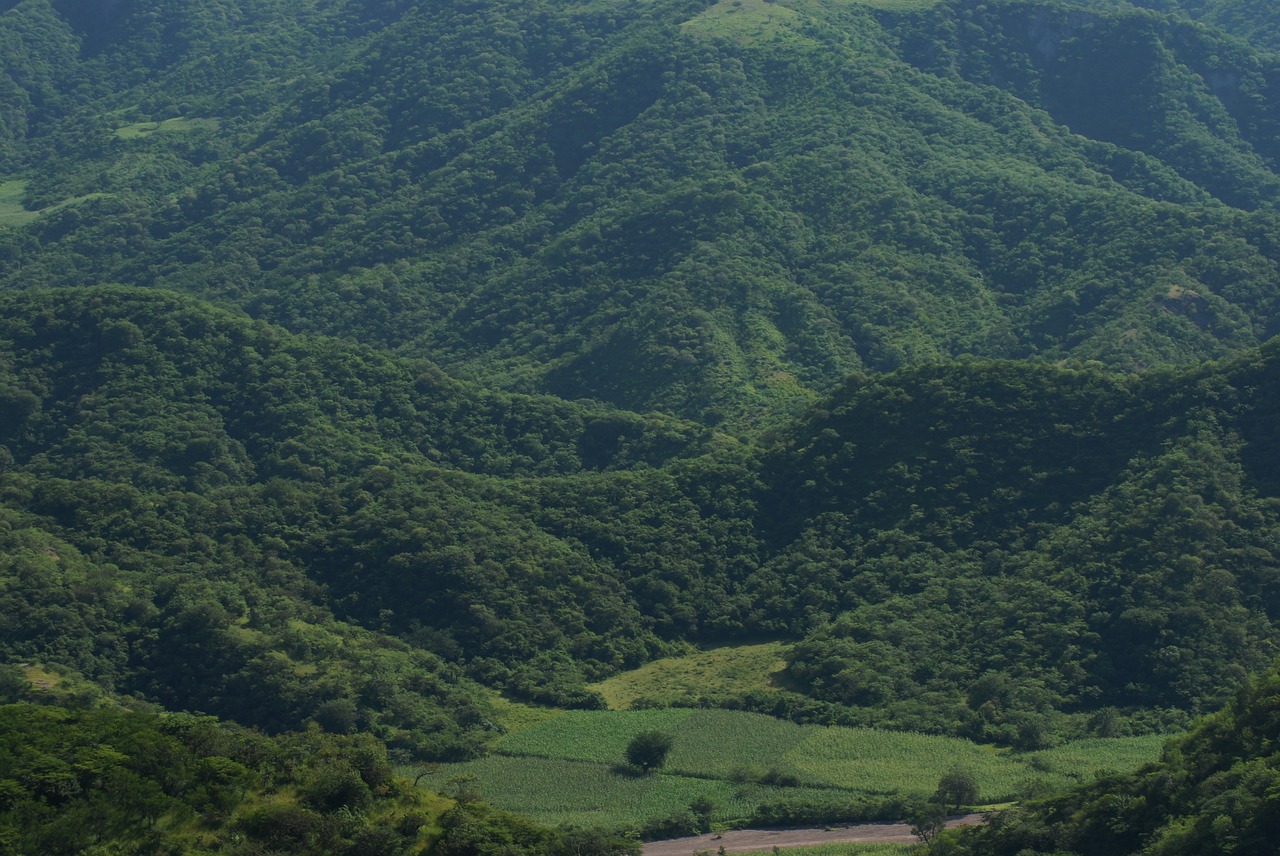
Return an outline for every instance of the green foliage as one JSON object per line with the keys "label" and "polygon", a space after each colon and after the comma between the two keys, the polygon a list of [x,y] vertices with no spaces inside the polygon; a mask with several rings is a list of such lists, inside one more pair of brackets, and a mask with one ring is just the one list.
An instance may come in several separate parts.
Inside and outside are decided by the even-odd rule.
{"label": "green foliage", "polygon": [[[1251,0],[869,2],[440,3],[248,0],[106,3],[0,2],[0,590],[0,645],[2,697],[94,705],[113,699],[218,715],[272,735],[312,733],[339,743],[369,734],[398,761],[470,758],[501,736],[483,684],[525,701],[591,710],[607,706],[597,681],[700,644],[787,639],[786,672],[765,684],[731,678],[679,701],[765,712],[796,722],[891,727],[1013,746],[1055,771],[1055,747],[1080,737],[1160,734],[1217,705],[1280,651],[1280,449],[1275,334],[1280,331],[1280,134],[1275,57],[1244,39],[1272,39],[1275,11]],[[378,765],[331,757],[290,782],[303,803],[252,805],[237,822],[275,848],[394,852],[392,834],[341,825],[380,800]],[[780,750],[753,782],[830,781],[865,732],[804,730],[780,720],[743,740]],[[583,737],[582,759],[618,758],[636,729],[671,726],[671,767],[728,776],[709,748],[718,722],[681,712],[646,713]],[[464,806],[449,827],[457,852],[556,849],[555,836]],[[186,822],[163,785],[141,785],[130,837]],[[93,789],[52,761],[33,778],[59,811]],[[888,783],[919,772],[866,746],[864,774]],[[650,816],[674,828],[699,822],[687,789]],[[990,785],[980,761],[964,758],[987,794],[1036,791],[1035,775]],[[84,849],[81,824],[52,822],[42,848]],[[1253,841],[1243,809],[1211,831],[1222,841]],[[805,797],[774,815],[858,814]],[[744,816],[759,809],[720,791],[704,795]],[[212,785],[208,805],[234,802]]]}
{"label": "green foliage", "polygon": [[[0,839],[16,852],[71,853],[106,844],[131,852],[164,849],[206,854],[245,840],[250,847],[283,848],[300,854],[337,852],[377,837],[401,852],[410,847],[421,853],[417,828],[403,833],[390,826],[388,814],[413,806],[430,810],[429,800],[414,796],[391,776],[383,747],[368,738],[333,738],[312,731],[273,739],[203,717],[107,709],[71,711],[22,703],[0,707]],[[339,766],[364,785],[362,812],[354,816],[332,800],[313,800],[310,808],[290,802],[289,792],[296,786],[308,795]],[[361,777],[381,771],[370,784]]]}
{"label": "green foliage", "polygon": [[966,805],[973,805],[979,802],[980,789],[976,778],[971,771],[960,769],[954,769],[944,774],[939,780],[937,789],[934,795],[934,801],[943,806],[951,806],[957,810]]}
{"label": "green foliage", "polygon": [[674,742],[671,736],[660,731],[643,731],[633,737],[626,746],[625,757],[628,763],[646,774],[663,766]]}
{"label": "green foliage", "polygon": [[1128,379],[1093,370],[970,361],[853,380],[808,419],[758,445],[740,444],[688,423],[541,398],[484,392],[425,363],[324,339],[303,339],[170,294],[110,288],[12,296],[5,305],[0,392],[6,398],[4,500],[6,656],[62,664],[109,688],[279,731],[313,721],[335,733],[369,729],[406,757],[463,758],[493,736],[469,676],[524,698],[589,709],[605,704],[585,683],[699,641],[767,632],[797,636],[781,688],[727,683],[711,701],[809,722],[886,726],[957,734],[1036,750],[1089,733],[1114,735],[1168,730],[1198,706],[1210,705],[1275,649],[1273,556],[1276,536],[1272,349],[1215,369]]}
{"label": "green foliage", "polygon": [[[940,778],[956,768],[971,772],[986,800],[1016,799],[1033,781],[1055,790],[1090,777],[1103,768],[1119,771],[1134,769],[1158,756],[1162,742],[1155,738],[1096,740],[1038,754],[1002,753],[958,739],[878,730],[800,726],[757,714],[710,710],[648,710],[619,712],[567,712],[499,739],[492,757],[445,767],[428,780],[434,784],[463,775],[478,794],[504,809],[524,813],[546,823],[595,824],[623,827],[642,822],[644,834],[658,837],[691,834],[709,821],[776,825],[901,818],[909,803],[925,800],[936,792]],[[629,776],[617,763],[636,736],[646,732],[668,736],[673,744],[659,773]]]}
{"label": "green foliage", "polygon": [[706,699],[739,697],[756,692],[769,692],[779,689],[776,685],[778,675],[786,665],[783,654],[787,646],[781,642],[736,646],[722,646],[689,654],[656,660],[592,685],[602,696],[611,709],[625,709],[633,707],[676,705]]}
{"label": "green foliage", "polygon": [[1266,853],[1276,833],[1276,711],[1280,709],[1280,677],[1273,667],[1240,691],[1224,710],[1202,719],[1188,735],[1170,743],[1160,762],[1128,775],[1112,775],[1056,798],[998,816],[987,830],[970,830],[954,838],[945,852],[959,854],[1067,853],[1160,854]]}
{"label": "green foliage", "polygon": [[[80,199],[1,238],[0,281],[16,289],[115,281],[185,290],[287,326],[422,355],[490,386],[676,413],[743,430],[780,423],[850,371],[887,369],[955,355],[1099,359],[1123,368],[1192,363],[1256,345],[1279,329],[1273,205],[1279,192],[1275,79],[1268,55],[1209,27],[1107,1],[1090,12],[1062,2],[817,4],[773,3],[559,5],[507,0],[482,16],[464,5],[330,3],[300,12],[275,0],[249,4],[173,4],[149,16],[131,7],[97,15],[70,4],[21,3],[0,14],[6,85],[0,98],[7,178],[25,181],[25,214]],[[1194,4],[1203,21],[1267,20],[1265,11]]]}

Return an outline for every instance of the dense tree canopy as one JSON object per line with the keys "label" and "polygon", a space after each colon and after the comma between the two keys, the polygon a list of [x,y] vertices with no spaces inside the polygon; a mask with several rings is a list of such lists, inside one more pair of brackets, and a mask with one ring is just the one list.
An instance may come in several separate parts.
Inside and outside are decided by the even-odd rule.
{"label": "dense tree canopy", "polygon": [[[62,754],[39,740],[0,777],[0,840],[43,852],[72,851],[95,823],[132,842],[217,810],[264,849],[385,853],[413,846],[418,827],[341,826],[331,814],[380,811],[391,787],[347,757],[371,752],[392,763],[472,757],[497,733],[492,693],[560,707],[600,707],[589,682],[697,644],[779,637],[790,642],[782,690],[694,700],[811,721],[918,729],[1033,750],[1076,736],[1158,732],[1218,707],[1280,650],[1280,56],[1275,5],[1247,0],[965,0],[823,3],[806,0],[656,0],[652,2],[160,0],[119,3],[0,0],[0,699],[18,731],[86,730]],[[438,849],[464,854],[626,852],[610,838],[562,836],[465,801],[439,817]],[[1191,797],[1175,788],[1145,798],[1172,818],[1159,852],[1191,852],[1209,834]],[[1157,829],[1099,790],[1082,818],[1123,831]],[[191,773],[180,785],[139,767],[132,741],[146,738]],[[1224,789],[1266,803],[1265,773],[1222,768]],[[1246,845],[1268,830],[1247,808],[1212,833]],[[284,804],[259,779],[277,763],[291,765]],[[228,752],[183,743],[186,714]],[[1114,787],[1159,789],[1141,777]]]}
{"label": "dense tree canopy", "polygon": [[1175,856],[1270,852],[1280,831],[1276,738],[1280,730],[1280,675],[1270,668],[1235,695],[1225,709],[1206,718],[1185,737],[1170,742],[1160,763],[1128,776],[1109,776],[1067,794],[1000,816],[987,830],[972,830],[943,843],[937,851],[955,856],[1035,853]]}

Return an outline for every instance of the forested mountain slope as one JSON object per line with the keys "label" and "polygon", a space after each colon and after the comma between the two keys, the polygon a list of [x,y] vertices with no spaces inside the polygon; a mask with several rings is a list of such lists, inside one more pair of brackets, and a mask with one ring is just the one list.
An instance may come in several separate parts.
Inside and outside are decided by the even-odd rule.
{"label": "forested mountain slope", "polygon": [[1186,856],[1190,854],[1271,853],[1280,828],[1276,739],[1280,729],[1280,679],[1273,668],[1238,692],[1225,709],[1203,720],[1190,734],[1169,744],[1160,763],[1130,776],[1110,776],[1062,797],[1000,816],[988,829],[972,829],[952,841],[938,843],[937,852],[952,854],[1025,854],[1029,853]]}
{"label": "forested mountain slope", "polygon": [[1160,731],[1215,707],[1280,653],[1280,133],[1280,59],[1270,7],[1246,2],[678,0],[549,4],[537,0],[287,3],[277,0],[0,0],[0,661],[61,690],[61,703],[203,712],[264,731],[287,747],[294,732],[373,735],[396,762],[470,758],[497,735],[494,694],[562,707],[602,705],[587,683],[696,644],[783,638],[791,644],[779,691],[690,700],[813,721],[922,729],[1032,750],[1076,736]]}
{"label": "forested mountain slope", "polygon": [[899,12],[855,3],[671,2],[553,6],[527,0],[487,4],[340,4],[297,15],[276,5],[118,4],[103,27],[77,7],[25,0],[0,17],[10,103],[4,173],[24,181],[28,206],[76,201],[0,236],[0,277],[11,287],[124,282],[183,289],[287,326],[404,350],[491,385],[750,425],[775,418],[856,369],[882,370],[950,355],[1095,358],[1129,369],[1222,356],[1277,332],[1275,57],[1209,27],[1118,4],[946,2]]}
{"label": "forested mountain slope", "polygon": [[[649,659],[681,643],[777,634],[800,638],[789,669],[800,695],[723,702],[780,705],[791,716],[925,728],[1038,747],[1074,733],[1142,728],[1155,709],[1198,710],[1277,651],[1276,347],[1223,366],[1141,376],[972,360],[852,381],[805,421],[765,443],[746,445],[686,422],[472,389],[426,365],[332,340],[302,338],[162,292],[116,289],[22,293],[4,301],[5,501],[14,584],[5,590],[8,656],[62,662],[110,688],[275,729],[296,726],[339,699],[411,754],[465,753],[485,732],[462,674],[531,698],[595,706],[582,682]],[[346,669],[370,658],[387,662],[381,690]]]}
{"label": "forested mountain slope", "polygon": [[[1277,30],[1280,18],[1274,5],[1263,0],[1135,0],[1134,5],[1161,11],[1180,12],[1198,21],[1210,24],[1230,34],[1246,39],[1255,44],[1273,49],[1280,45],[1280,34]],[[1105,4],[1109,0],[1100,0]]]}

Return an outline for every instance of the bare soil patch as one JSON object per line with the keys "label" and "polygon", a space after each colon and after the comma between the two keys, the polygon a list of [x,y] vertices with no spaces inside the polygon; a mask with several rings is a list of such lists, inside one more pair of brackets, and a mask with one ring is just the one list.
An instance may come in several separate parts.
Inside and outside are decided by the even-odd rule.
{"label": "bare soil patch", "polygon": [[[755,851],[836,843],[912,843],[918,840],[911,832],[909,824],[898,822],[880,822],[878,823],[844,824],[822,827],[791,827],[732,830],[721,833],[646,843],[643,847],[643,856],[689,856],[704,851],[716,852],[722,846],[727,853]],[[983,814],[969,814],[948,818],[946,826],[977,825],[986,822]]]}

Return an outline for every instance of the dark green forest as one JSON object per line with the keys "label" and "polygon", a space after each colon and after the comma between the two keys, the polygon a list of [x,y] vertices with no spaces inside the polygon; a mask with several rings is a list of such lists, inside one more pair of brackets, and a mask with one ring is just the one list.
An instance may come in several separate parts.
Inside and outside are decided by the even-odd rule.
{"label": "dark green forest", "polygon": [[1160,762],[1130,776],[1111,776],[1071,793],[999,815],[987,829],[970,831],[935,843],[930,851],[951,856],[1019,854],[1170,854],[1270,853],[1280,829],[1275,734],[1280,703],[1280,677],[1273,668],[1241,689],[1223,710],[1206,718],[1185,737],[1169,743]]}
{"label": "dark green forest", "polygon": [[[1053,831],[1113,811],[1114,854],[1204,852],[1206,811],[1230,818],[1242,853],[1262,834],[1276,722],[1262,714],[1280,647],[1280,56],[1280,12],[1251,0],[653,0],[645,3],[446,0],[288,4],[275,0],[0,0],[0,702],[0,738],[25,749],[0,770],[0,852],[75,852],[113,840],[129,851],[504,854],[624,853],[609,835],[544,829],[469,799],[425,796],[391,769],[479,756],[501,730],[493,695],[554,708],[603,708],[589,683],[697,645],[788,640],[784,689],[690,700],[818,724],[867,725],[958,736],[1023,752],[1079,738],[1190,731],[1154,772],[1106,780],[945,847],[1067,852],[1093,833]],[[1253,790],[1226,814],[1197,802],[1204,780]],[[1218,747],[1247,718],[1258,743]],[[184,773],[142,763],[158,751]]]}

